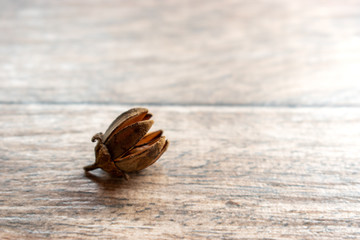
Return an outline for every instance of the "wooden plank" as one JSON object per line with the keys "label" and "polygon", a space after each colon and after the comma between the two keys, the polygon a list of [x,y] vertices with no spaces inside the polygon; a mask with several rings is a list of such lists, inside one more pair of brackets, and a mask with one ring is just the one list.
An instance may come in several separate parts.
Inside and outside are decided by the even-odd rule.
{"label": "wooden plank", "polygon": [[81,102],[180,104],[286,105],[360,105],[360,47],[358,39],[359,33],[360,2],[355,0],[345,1],[291,1],[284,0],[264,1],[230,1],[201,0],[197,1],[136,1],[94,0],[90,1],[68,0],[63,1],[31,0],[18,1],[6,0],[1,2],[0,13],[0,90],[0,103],[25,102],[56,102],[60,103]]}
{"label": "wooden plank", "polygon": [[93,144],[89,140],[94,133],[104,130],[117,114],[127,109],[127,106],[41,105],[1,105],[0,154],[0,239],[24,238],[29,239],[49,238],[54,239],[117,239],[181,239],[247,239],[256,238],[279,239],[354,239],[360,237],[360,168],[358,163],[360,132],[360,110],[356,108],[301,108],[297,109],[277,108],[250,108],[176,107],[151,107],[156,122],[154,129],[162,128],[171,142],[168,152],[153,166],[137,174],[132,174],[130,181],[111,178],[100,171],[86,177],[81,168],[93,160]]}

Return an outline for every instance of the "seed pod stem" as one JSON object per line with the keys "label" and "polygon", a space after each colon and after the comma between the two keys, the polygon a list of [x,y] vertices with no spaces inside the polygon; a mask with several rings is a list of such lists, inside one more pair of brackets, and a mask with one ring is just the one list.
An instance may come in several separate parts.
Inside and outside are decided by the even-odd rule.
{"label": "seed pod stem", "polygon": [[84,167],[84,170],[87,171],[91,171],[96,169],[100,167],[98,165],[94,163],[95,164],[88,165]]}

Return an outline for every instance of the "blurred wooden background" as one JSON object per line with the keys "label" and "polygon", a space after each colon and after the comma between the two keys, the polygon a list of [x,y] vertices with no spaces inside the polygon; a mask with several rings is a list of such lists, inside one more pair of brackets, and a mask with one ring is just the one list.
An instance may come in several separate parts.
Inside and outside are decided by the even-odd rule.
{"label": "blurred wooden background", "polygon": [[[360,89],[360,1],[291,1],[281,0],[229,1],[137,1],[93,0],[89,1],[1,0],[0,5],[0,134],[0,239],[9,239],[285,239],[355,239],[360,238]],[[130,181],[112,178],[99,170],[86,176],[81,167],[94,161],[92,135],[105,129],[118,114],[134,106],[145,106],[154,114],[156,123],[153,129],[163,129],[171,142],[170,148],[156,164],[141,172],[131,175]]]}

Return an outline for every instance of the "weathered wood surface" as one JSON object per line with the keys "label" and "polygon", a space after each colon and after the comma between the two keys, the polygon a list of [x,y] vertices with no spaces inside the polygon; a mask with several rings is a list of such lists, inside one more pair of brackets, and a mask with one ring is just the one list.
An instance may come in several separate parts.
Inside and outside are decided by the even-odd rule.
{"label": "weathered wood surface", "polygon": [[258,238],[277,239],[360,239],[360,168],[359,164],[360,112],[358,108],[290,108],[198,107],[150,107],[157,121],[153,129],[162,128],[171,142],[171,147],[156,164],[137,174],[131,174],[131,181],[110,178],[100,171],[86,177],[81,167],[93,161],[93,143],[89,142],[93,133],[104,130],[118,113],[126,110],[129,106],[77,105],[0,105],[1,139],[0,198],[0,239],[30,239],[48,238],[55,239],[114,239],[167,239],[171,238],[244,239]]}
{"label": "weathered wood surface", "polygon": [[359,33],[360,1],[355,0],[343,1],[334,0],[324,1],[303,0],[299,1],[276,0],[232,1],[203,0],[197,1],[139,1],[93,0],[89,1],[69,0],[59,1],[37,0],[3,0],[0,4],[0,97],[1,103],[38,102],[86,102],[121,103],[192,104],[299,105],[319,105],[360,106],[360,50]]}
{"label": "weathered wood surface", "polygon": [[[157,1],[73,0],[54,1],[40,0],[2,0],[0,7],[0,239],[242,239],[360,239],[360,168],[359,161],[360,123],[360,49],[359,34],[360,1],[330,1],[242,0]],[[148,106],[155,115],[155,129],[163,129],[172,145],[158,163],[139,173],[131,175],[131,181],[112,178],[100,171],[85,176],[82,167],[94,161],[92,134],[105,129],[117,114],[135,105]]]}

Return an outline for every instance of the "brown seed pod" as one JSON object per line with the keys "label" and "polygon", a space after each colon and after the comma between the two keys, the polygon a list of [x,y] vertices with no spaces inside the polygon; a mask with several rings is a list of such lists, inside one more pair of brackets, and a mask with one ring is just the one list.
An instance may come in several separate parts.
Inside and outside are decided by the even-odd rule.
{"label": "brown seed pod", "polygon": [[95,147],[95,155],[96,159],[94,164],[84,167],[85,172],[100,168],[112,175],[125,177],[127,180],[128,176],[127,173],[139,171],[153,164],[167,149],[169,145],[169,141],[162,135],[162,130],[160,130],[147,134],[154,121],[149,119],[153,116],[151,115],[146,108],[134,108],[125,112],[116,118],[110,125],[104,134],[100,133],[95,134],[92,139],[93,142],[98,141]]}

